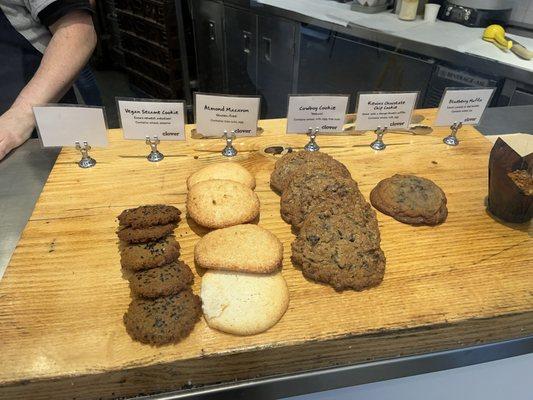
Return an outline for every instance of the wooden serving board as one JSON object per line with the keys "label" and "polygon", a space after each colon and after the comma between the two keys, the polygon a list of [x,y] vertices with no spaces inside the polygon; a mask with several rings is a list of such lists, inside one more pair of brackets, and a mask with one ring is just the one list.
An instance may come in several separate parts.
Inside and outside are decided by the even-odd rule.
{"label": "wooden serving board", "polygon": [[[533,245],[531,225],[511,225],[498,222],[486,213],[488,155],[492,145],[472,127],[465,127],[459,132],[460,145],[454,149],[441,143],[450,130],[441,127],[426,137],[391,133],[386,135],[387,150],[378,153],[368,148],[374,134],[318,137],[322,149],[347,165],[366,197],[379,180],[397,173],[415,173],[433,180],[444,189],[448,199],[449,215],[445,224],[435,227],[411,227],[378,212],[383,248],[388,260],[384,282],[377,288],[361,292],[335,292],[332,288],[308,281],[290,263],[291,228],[280,219],[279,198],[268,186],[275,159],[257,151],[268,145],[284,143],[302,147],[308,139],[303,135],[285,135],[285,120],[270,120],[259,123],[264,130],[260,137],[237,139],[238,161],[255,174],[261,205],[260,224],[275,233],[285,245],[283,272],[290,290],[291,303],[281,322],[265,333],[248,337],[238,337],[211,330],[202,320],[187,339],[178,344],[155,348],[132,341],[125,330],[121,319],[131,299],[128,284],[121,274],[116,233],[116,217],[123,209],[150,203],[168,203],[185,211],[186,177],[206,164],[221,161],[222,140],[190,140],[186,143],[166,142],[159,146],[166,157],[162,162],[151,164],[145,158],[149,148],[140,141],[124,141],[119,130],[110,131],[110,148],[91,151],[98,164],[87,171],[75,166],[80,154],[72,149],[62,150],[0,284],[0,399],[51,398],[111,398],[300,371],[452,348],[533,335]],[[194,268],[193,247],[205,230],[184,219],[175,232],[182,248],[182,258]],[[419,110],[430,125],[436,110]],[[201,280],[197,275],[193,290],[198,293]]]}

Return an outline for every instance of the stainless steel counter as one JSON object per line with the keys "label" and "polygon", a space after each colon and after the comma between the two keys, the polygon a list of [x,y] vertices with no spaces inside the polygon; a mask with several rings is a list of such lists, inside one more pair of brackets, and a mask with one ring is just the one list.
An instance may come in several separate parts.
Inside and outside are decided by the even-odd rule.
{"label": "stainless steel counter", "polygon": [[38,139],[31,139],[0,162],[0,280],[3,275],[22,232],[30,216],[59,152],[59,149],[41,149]]}
{"label": "stainless steel counter", "polygon": [[410,52],[450,63],[454,66],[459,67],[493,76],[504,77],[518,82],[529,83],[533,82],[533,72],[507,64],[488,59],[478,55],[462,52],[458,50],[412,40],[393,35],[387,32],[350,23],[346,26],[322,20],[297,12],[259,3],[253,0],[220,0],[224,2],[243,7],[250,7],[265,14],[277,16],[337,32],[349,36],[381,44],[398,50]]}
{"label": "stainless steel counter", "polygon": [[[331,369],[229,384],[188,390],[150,397],[157,399],[196,398],[247,398],[262,399],[283,397],[343,387],[442,370],[481,363],[533,352],[533,336],[510,341],[411,357],[405,357]],[[36,202],[58,154],[58,150],[41,149],[37,139],[31,139],[0,163],[0,276],[2,276],[25,225],[31,214]],[[522,132],[533,133],[533,106],[487,109],[479,129],[485,134],[496,134]]]}

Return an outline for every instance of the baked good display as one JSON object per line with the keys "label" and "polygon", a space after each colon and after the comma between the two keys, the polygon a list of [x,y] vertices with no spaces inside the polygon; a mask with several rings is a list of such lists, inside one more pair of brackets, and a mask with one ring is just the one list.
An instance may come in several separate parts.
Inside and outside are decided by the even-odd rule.
{"label": "baked good display", "polygon": [[158,240],[172,233],[177,226],[176,222],[163,225],[157,225],[146,227],[140,228],[126,227],[120,226],[117,234],[120,239],[126,242],[131,243],[144,243]]}
{"label": "baked good display", "polygon": [[252,189],[255,189],[256,184],[254,176],[244,167],[237,163],[233,162],[219,162],[221,163],[211,164],[193,173],[187,180],[187,187],[189,191],[193,185],[200,182],[209,180],[218,179],[230,180],[238,182]]}
{"label": "baked good display", "polygon": [[210,232],[201,238],[197,243],[194,250],[195,263],[202,268],[255,273],[272,273],[281,267],[283,256],[283,246],[279,239],[268,230],[253,224],[244,224],[221,229]]}
{"label": "baked good display", "polygon": [[203,312],[206,322],[211,328],[237,335],[253,335],[266,331],[277,323],[288,308],[289,300],[289,294],[286,282],[281,273],[267,274],[253,274],[225,271],[210,271],[204,274],[202,279],[201,294]]}
{"label": "baked good display", "polygon": [[370,201],[375,208],[401,222],[414,225],[436,225],[445,221],[448,213],[446,205],[447,201],[446,197],[442,189],[429,179],[412,175],[405,175],[397,174],[389,178],[380,181],[370,194]]}
{"label": "baked good display", "polygon": [[192,186],[187,195],[187,211],[189,216],[197,223],[202,226],[213,229],[217,229],[250,222],[258,217],[260,204],[257,195],[248,187],[240,183],[228,180],[215,179],[215,180],[202,181]]}
{"label": "baked good display", "polygon": [[340,177],[351,178],[350,172],[344,165],[325,153],[321,152],[316,152],[300,151],[287,154],[277,160],[273,171],[271,175],[270,182],[271,187],[279,194],[283,193],[290,181],[292,174],[298,171],[309,163],[313,169],[330,171]]}
{"label": "baked good display", "polygon": [[158,267],[133,273],[129,278],[130,289],[133,294],[138,297],[152,298],[171,295],[186,289],[193,283],[194,277],[189,266],[182,261],[178,261]]}
{"label": "baked good display", "polygon": [[[328,204],[333,207],[338,207],[351,204],[360,204],[365,202],[356,182],[349,178],[332,177],[328,172],[317,170],[319,171],[308,173],[305,171],[295,173],[293,178],[281,197],[281,215],[284,220],[298,230],[308,214],[318,205],[324,204]],[[299,178],[297,174],[305,174],[304,178]]]}
{"label": "baked good display", "polygon": [[126,269],[135,271],[153,268],[168,264],[178,259],[180,252],[180,247],[174,236],[170,235],[152,242],[132,244],[128,244],[123,247],[121,251],[121,266]]}
{"label": "baked good display", "polygon": [[375,213],[368,204],[358,207],[348,206],[336,208],[326,206],[318,207],[309,214],[304,222],[297,238],[292,244],[292,260],[295,266],[301,269],[304,276],[312,280],[325,283],[340,291],[346,289],[361,290],[378,285],[383,279],[385,268],[385,257],[380,247],[380,236]]}
{"label": "baked good display", "polygon": [[161,345],[176,342],[186,337],[193,330],[195,323],[199,321],[201,314],[201,301],[199,297],[194,294],[188,289],[174,295],[148,299],[134,298],[130,304],[128,309],[123,318],[126,329],[132,338],[141,342],[154,345]]}
{"label": "baked good display", "polygon": [[146,205],[131,209],[124,210],[118,217],[119,223],[122,227],[141,228],[146,228],[158,225],[178,224],[179,223],[181,211],[177,208],[173,206],[160,204],[154,205]]}

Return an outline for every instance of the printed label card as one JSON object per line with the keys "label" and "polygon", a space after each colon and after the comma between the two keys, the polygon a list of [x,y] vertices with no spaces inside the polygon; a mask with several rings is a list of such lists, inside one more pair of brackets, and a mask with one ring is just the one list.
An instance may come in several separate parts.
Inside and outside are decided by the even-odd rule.
{"label": "printed label card", "polygon": [[171,101],[144,99],[133,99],[117,98],[117,108],[119,112],[121,126],[123,131],[124,138],[128,139],[145,140],[148,135],[151,139],[156,135],[160,141],[181,141],[185,140],[185,109],[183,101]]}
{"label": "printed label card", "polygon": [[256,96],[233,96],[195,93],[195,107],[196,131],[200,134],[207,137],[221,137],[226,129],[227,133],[234,131],[236,136],[255,136],[257,133],[257,125],[260,108],[260,97]]}
{"label": "printed label card", "polygon": [[456,122],[460,122],[465,125],[477,125],[490,101],[496,88],[484,88],[482,89],[447,89],[442,99],[434,125],[437,126],[449,126]]}
{"label": "printed label card", "polygon": [[33,111],[36,122],[36,126],[42,147],[74,147],[77,140],[81,145],[85,141],[92,147],[106,147],[108,143],[107,136],[107,127],[103,107],[94,107],[71,105],[49,104],[51,105],[34,106]]}
{"label": "printed label card", "polygon": [[342,132],[349,100],[349,95],[290,95],[287,116],[287,133],[307,133],[309,128],[313,129],[318,128],[320,133],[334,133]]}
{"label": "printed label card", "polygon": [[390,93],[363,93],[359,94],[358,101],[357,115],[355,129],[363,131],[370,130],[374,130],[379,127],[397,130],[407,130],[410,124],[411,118],[418,96],[418,92],[394,92]]}

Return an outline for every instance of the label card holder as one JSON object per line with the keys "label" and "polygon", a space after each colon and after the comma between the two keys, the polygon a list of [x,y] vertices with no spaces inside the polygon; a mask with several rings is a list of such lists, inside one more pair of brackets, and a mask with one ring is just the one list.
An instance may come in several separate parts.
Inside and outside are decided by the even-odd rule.
{"label": "label card holder", "polygon": [[329,133],[342,133],[349,102],[349,95],[315,95],[311,94],[309,95],[289,95],[287,117],[287,134],[306,133],[311,129],[318,129],[321,135]]}
{"label": "label card holder", "polygon": [[161,141],[182,141],[186,140],[185,133],[185,106],[183,101],[154,99],[130,98],[117,97],[116,102],[119,115],[120,123],[123,133],[124,139],[139,140],[146,140],[147,137],[152,138],[156,138]]}
{"label": "label card holder", "polygon": [[369,93],[360,93],[358,96],[355,129],[360,131],[375,130],[379,128],[385,128],[389,130],[408,130],[417,100],[419,92],[371,92]]}
{"label": "label card holder", "polygon": [[218,94],[195,93],[195,115],[196,129],[197,133],[205,137],[214,137],[221,138],[225,130],[229,133],[234,132],[235,137],[257,136],[257,126],[260,110],[260,96],[241,96]]}
{"label": "label card holder", "polygon": [[477,125],[479,122],[486,108],[490,102],[495,91],[495,88],[447,88],[441,100],[434,126],[449,126],[453,124],[470,125]]}

